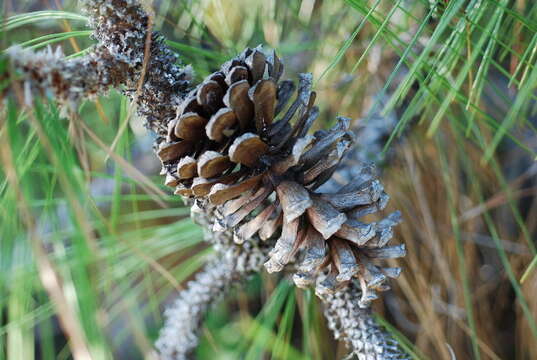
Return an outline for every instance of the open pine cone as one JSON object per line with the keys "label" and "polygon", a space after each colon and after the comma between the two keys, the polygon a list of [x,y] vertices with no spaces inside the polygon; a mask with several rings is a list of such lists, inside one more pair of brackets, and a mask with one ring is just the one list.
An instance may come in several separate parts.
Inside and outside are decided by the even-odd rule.
{"label": "open pine cone", "polygon": [[289,80],[279,81],[284,67],[274,52],[270,57],[257,48],[248,49],[209,76],[186,96],[178,108],[176,118],[169,123],[167,135],[160,138],[157,153],[162,162],[167,185],[176,188],[175,193],[195,200],[198,207],[211,207],[217,216],[214,230],[234,229],[234,242],[241,243],[256,236],[262,240],[277,239],[265,267],[270,272],[279,271],[293,259],[298,258],[294,280],[298,286],[305,287],[317,281],[316,290],[318,294],[330,292],[354,279],[358,280],[362,290],[362,306],[376,297],[374,290],[387,290],[386,278],[399,276],[400,268],[386,268],[374,263],[375,259],[397,258],[405,255],[404,245],[385,246],[392,236],[392,227],[400,221],[400,213],[396,212],[377,222],[363,223],[358,219],[382,210],[389,198],[376,178],[374,166],[366,164],[349,183],[330,193],[318,190],[334,173],[344,155],[353,143],[353,134],[349,129],[349,120],[341,117],[332,129],[307,135],[319,112],[314,103],[316,94],[311,90],[312,74],[300,74],[296,98],[288,105],[295,91],[295,84]]}

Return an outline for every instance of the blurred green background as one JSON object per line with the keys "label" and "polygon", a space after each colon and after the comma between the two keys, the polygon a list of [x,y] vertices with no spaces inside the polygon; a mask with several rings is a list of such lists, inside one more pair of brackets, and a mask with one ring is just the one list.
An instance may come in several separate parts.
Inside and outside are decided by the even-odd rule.
{"label": "blurred green background", "polygon": [[[537,359],[537,228],[537,112],[537,2],[526,0],[452,0],[448,1],[406,0],[181,0],[153,1],[155,27],[167,37],[169,46],[179,54],[182,62],[193,66],[198,81],[246,47],[261,44],[276,49],[286,64],[285,77],[295,79],[298,72],[313,72],[322,126],[330,124],[338,114],[352,117],[357,128],[364,126],[380,135],[380,149],[364,142],[364,153],[377,160],[382,158],[383,182],[392,199],[387,210],[401,209],[405,221],[397,230],[396,240],[407,244],[408,256],[396,263],[405,270],[391,291],[373,305],[380,319],[415,359]],[[182,201],[161,184],[159,162],[151,149],[152,140],[125,97],[114,90],[96,101],[81,104],[77,117],[64,118],[53,100],[41,96],[30,109],[9,96],[0,99],[0,359],[71,359],[76,348],[66,343],[65,327],[87,345],[95,359],[125,359],[154,358],[152,345],[162,324],[162,311],[212,251],[202,243],[201,230],[191,222]],[[346,352],[344,346],[333,341],[313,292],[295,289],[284,276],[259,274],[208,314],[197,356],[201,359],[341,359]],[[76,1],[5,0],[2,7],[1,50],[17,43],[33,49],[61,46],[68,56],[79,56],[93,43],[83,15]],[[11,80],[0,77],[0,89],[8,87]],[[7,70],[6,58],[0,59],[0,74]]]}

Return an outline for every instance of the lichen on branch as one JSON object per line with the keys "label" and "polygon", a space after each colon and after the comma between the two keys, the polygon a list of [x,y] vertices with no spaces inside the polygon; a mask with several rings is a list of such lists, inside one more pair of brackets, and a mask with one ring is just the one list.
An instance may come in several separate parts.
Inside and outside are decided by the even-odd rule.
{"label": "lichen on branch", "polygon": [[26,102],[31,102],[31,92],[54,97],[61,105],[73,108],[82,101],[104,95],[112,88],[119,88],[133,100],[137,107],[137,111],[149,128],[160,135],[165,131],[167,123],[175,117],[176,107],[186,93],[192,74],[191,66],[182,67],[178,65],[178,56],[165,45],[163,37],[157,32],[152,31],[151,18],[139,3],[133,0],[85,0],[80,2],[89,17],[89,24],[94,30],[92,37],[98,41],[85,56],[68,60],[60,50],[53,51],[49,49],[36,53],[17,47],[11,48],[8,52],[16,72],[15,77],[20,79],[24,85]]}

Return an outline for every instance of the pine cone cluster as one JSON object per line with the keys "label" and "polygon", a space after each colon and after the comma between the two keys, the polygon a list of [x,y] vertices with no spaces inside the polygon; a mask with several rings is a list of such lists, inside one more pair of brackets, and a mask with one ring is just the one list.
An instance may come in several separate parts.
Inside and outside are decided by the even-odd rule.
{"label": "pine cone cluster", "polygon": [[404,245],[386,246],[392,235],[392,227],[400,221],[400,213],[396,212],[377,222],[365,223],[358,220],[384,208],[389,198],[376,176],[373,165],[364,165],[352,181],[332,192],[319,191],[319,187],[332,177],[343,157],[353,143],[354,137],[349,128],[349,119],[339,117],[337,124],[328,131],[320,130],[311,135],[307,134],[320,112],[314,104],[316,95],[312,88],[312,74],[300,74],[298,87],[290,80],[280,81],[284,66],[274,52],[268,56],[259,48],[247,50],[225,64],[187,94],[178,108],[176,118],[169,122],[167,134],[158,145],[157,153],[162,162],[166,185],[175,187],[175,193],[195,200],[198,207],[212,207],[216,217],[214,231],[234,229],[234,242],[242,243],[256,236],[263,241],[270,239],[276,240],[265,266],[269,272],[279,271],[292,260],[297,259],[294,281],[301,288],[315,283],[318,295],[334,291],[354,279],[358,280],[362,290],[361,304],[365,305],[376,296],[374,290],[387,290],[386,278],[399,276],[400,268],[386,268],[375,263],[375,259],[404,257]]}

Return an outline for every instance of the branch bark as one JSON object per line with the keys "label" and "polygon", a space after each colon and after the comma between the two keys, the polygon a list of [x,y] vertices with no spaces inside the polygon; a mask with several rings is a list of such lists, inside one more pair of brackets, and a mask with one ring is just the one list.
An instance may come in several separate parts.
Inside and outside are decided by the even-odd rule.
{"label": "branch bark", "polygon": [[333,294],[325,294],[322,299],[324,303],[324,314],[335,338],[343,340],[351,351],[349,358],[355,356],[360,360],[384,360],[407,359],[409,358],[399,346],[398,342],[389,334],[384,331],[376,322],[372,315],[371,307],[361,308],[357,305],[362,295],[360,290],[352,284],[347,287]]}

